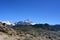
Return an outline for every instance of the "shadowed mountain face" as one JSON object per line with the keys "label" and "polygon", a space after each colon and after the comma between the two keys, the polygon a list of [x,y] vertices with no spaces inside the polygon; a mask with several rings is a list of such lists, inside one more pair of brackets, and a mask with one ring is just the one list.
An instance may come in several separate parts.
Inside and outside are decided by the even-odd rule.
{"label": "shadowed mountain face", "polygon": [[53,31],[54,30],[60,30],[60,25],[49,25],[48,23],[42,24],[36,24],[38,23],[33,24],[31,21],[27,20],[23,21],[20,21],[15,24],[15,27],[21,27],[19,28],[24,27],[26,27],[37,28],[49,30]]}
{"label": "shadowed mountain face", "polygon": [[56,24],[58,25],[51,25],[51,27],[56,29],[59,30],[60,30],[60,25]]}
{"label": "shadowed mountain face", "polygon": [[20,21],[21,22],[17,22],[14,27],[11,28],[18,28],[16,29],[25,28],[29,29],[27,28],[36,29],[40,29],[53,31],[58,29],[54,28],[54,26],[52,26],[46,23],[44,24],[36,24],[32,25],[32,24],[28,22],[24,22]]}

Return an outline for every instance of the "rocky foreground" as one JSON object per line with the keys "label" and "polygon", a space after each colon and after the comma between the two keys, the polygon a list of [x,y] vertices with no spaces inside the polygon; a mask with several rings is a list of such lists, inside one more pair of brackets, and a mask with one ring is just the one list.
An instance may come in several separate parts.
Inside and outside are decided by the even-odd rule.
{"label": "rocky foreground", "polygon": [[0,33],[0,40],[60,40],[60,32],[47,32],[49,33],[45,32],[42,34],[38,36],[36,36],[29,34],[25,34],[15,35],[11,35],[1,32]]}

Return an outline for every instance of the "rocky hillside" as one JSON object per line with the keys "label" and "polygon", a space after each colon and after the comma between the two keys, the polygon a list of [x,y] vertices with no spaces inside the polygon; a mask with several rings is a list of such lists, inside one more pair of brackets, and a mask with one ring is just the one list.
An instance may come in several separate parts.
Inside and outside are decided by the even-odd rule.
{"label": "rocky hillside", "polygon": [[[3,23],[0,22],[0,40],[60,40],[60,31],[55,31],[53,30],[53,31],[52,30],[48,30],[49,28],[47,28],[47,25],[46,28],[42,27],[41,25],[38,25],[38,29],[36,25],[33,26],[33,25],[15,25],[14,27],[10,27],[10,26],[8,26],[7,24]],[[45,25],[46,25],[46,24]],[[40,27],[39,27],[40,26]]]}

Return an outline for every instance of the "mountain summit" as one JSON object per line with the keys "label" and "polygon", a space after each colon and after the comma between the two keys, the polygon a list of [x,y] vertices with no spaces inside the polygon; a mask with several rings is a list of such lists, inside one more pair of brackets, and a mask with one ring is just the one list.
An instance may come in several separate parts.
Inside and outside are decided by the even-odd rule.
{"label": "mountain summit", "polygon": [[27,19],[27,20],[17,22],[16,24],[21,25],[33,25],[37,23],[32,22],[31,21]]}

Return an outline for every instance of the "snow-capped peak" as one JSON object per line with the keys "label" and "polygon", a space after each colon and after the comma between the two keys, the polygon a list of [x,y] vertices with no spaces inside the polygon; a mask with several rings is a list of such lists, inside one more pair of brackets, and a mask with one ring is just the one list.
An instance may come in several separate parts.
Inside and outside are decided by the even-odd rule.
{"label": "snow-capped peak", "polygon": [[16,25],[12,22],[8,21],[1,21],[2,23],[6,23],[8,25]]}
{"label": "snow-capped peak", "polygon": [[38,24],[36,23],[30,23],[33,25]]}

